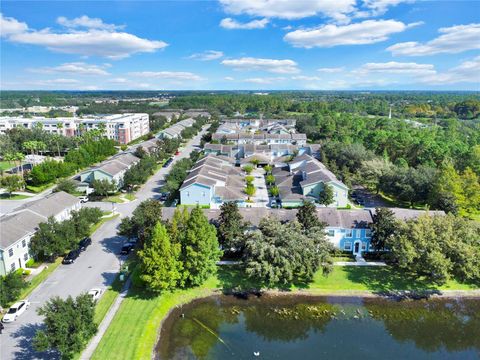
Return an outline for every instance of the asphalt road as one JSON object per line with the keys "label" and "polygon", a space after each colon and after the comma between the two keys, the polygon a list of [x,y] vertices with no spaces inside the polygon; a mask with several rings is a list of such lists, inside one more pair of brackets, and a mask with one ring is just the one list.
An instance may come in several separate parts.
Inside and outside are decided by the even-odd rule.
{"label": "asphalt road", "polygon": [[[116,210],[120,216],[103,224],[92,236],[92,244],[72,265],[61,265],[51,274],[49,278],[35,289],[29,297],[32,306],[13,323],[5,324],[4,332],[0,337],[0,359],[4,360],[17,359],[57,359],[59,354],[45,353],[36,353],[32,347],[32,339],[37,329],[41,327],[42,318],[35,311],[53,296],[59,296],[65,298],[70,295],[75,296],[92,288],[100,287],[104,288],[111,284],[120,268],[122,258],[119,254],[124,239],[116,234],[121,218],[129,216],[142,200],[159,197],[159,189],[163,185],[165,176],[171,168],[174,162],[186,157],[195,149],[199,148],[201,136],[205,129],[189,142],[168,168],[161,168],[136,194],[137,201],[121,204],[115,204]],[[112,203],[87,203],[86,206],[98,206],[105,210],[112,210]]]}

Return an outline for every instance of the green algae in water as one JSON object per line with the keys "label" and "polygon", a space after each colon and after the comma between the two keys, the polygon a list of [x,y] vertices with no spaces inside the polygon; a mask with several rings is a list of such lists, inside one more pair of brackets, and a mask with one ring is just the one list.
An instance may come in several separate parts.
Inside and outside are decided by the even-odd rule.
{"label": "green algae in water", "polygon": [[176,310],[165,320],[156,349],[155,359],[253,359],[254,353],[260,352],[259,359],[455,359],[480,359],[480,299],[440,299],[398,302],[379,298],[327,298],[300,296],[266,296],[242,300],[227,296],[216,296],[195,301]]}

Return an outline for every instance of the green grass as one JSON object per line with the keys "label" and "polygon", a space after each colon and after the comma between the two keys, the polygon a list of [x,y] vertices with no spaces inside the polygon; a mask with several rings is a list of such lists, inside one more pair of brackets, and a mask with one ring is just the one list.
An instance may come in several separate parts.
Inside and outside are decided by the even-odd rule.
{"label": "green grass", "polygon": [[124,199],[125,198],[130,201],[134,201],[136,198],[134,194],[132,193],[127,193],[124,195]]}
{"label": "green grass", "polygon": [[[241,289],[252,289],[260,287],[258,283],[245,277],[241,270],[234,266],[221,266],[217,275],[210,278],[200,287],[191,289],[166,292],[160,295],[152,295],[141,289],[132,288],[123,302],[93,355],[92,359],[150,359],[156,342],[160,325],[163,320],[173,308],[189,302],[193,299],[213,294],[216,290]],[[335,266],[329,276],[325,277],[321,273],[317,273],[310,284],[298,284],[290,286],[286,290],[292,291],[301,290],[305,293],[319,294],[347,292],[352,290],[374,292],[393,290],[417,290],[436,289],[435,285],[423,279],[418,280],[388,267],[361,267],[349,266],[341,267]],[[451,281],[437,289],[444,290],[473,290],[475,286]]]}
{"label": "green grass", "polygon": [[39,193],[55,185],[56,184],[51,183],[47,183],[49,184],[39,185],[41,186],[26,185],[26,190],[27,190],[34,193]]}
{"label": "green grass", "polygon": [[19,297],[21,299],[27,298],[30,293],[41,283],[61,264],[62,259],[63,258],[59,257],[53,263],[49,263],[47,268],[44,268],[39,274],[35,276],[29,281],[28,285],[21,293]]}
{"label": "green grass", "polygon": [[0,161],[0,171],[4,171],[9,169],[15,166],[16,165],[12,162],[6,161]]}
{"label": "green grass", "polygon": [[96,306],[95,311],[95,315],[94,319],[95,323],[100,324],[104,318],[110,308],[120,293],[124,283],[120,281],[118,276],[117,276],[111,286],[109,286],[101,297]]}
{"label": "green grass", "polygon": [[32,197],[27,195],[21,194],[12,194],[11,196],[7,193],[4,193],[0,194],[0,200],[20,200],[28,198]]}

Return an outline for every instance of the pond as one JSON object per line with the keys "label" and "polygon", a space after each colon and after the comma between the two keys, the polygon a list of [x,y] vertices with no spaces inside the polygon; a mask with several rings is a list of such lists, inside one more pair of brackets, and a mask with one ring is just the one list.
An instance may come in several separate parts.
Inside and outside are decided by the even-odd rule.
{"label": "pond", "polygon": [[154,358],[163,360],[174,359],[356,359],[480,359],[480,299],[441,299],[396,301],[379,298],[309,297],[305,296],[265,296],[244,300],[229,296],[217,296],[198,300],[174,310],[163,323]]}

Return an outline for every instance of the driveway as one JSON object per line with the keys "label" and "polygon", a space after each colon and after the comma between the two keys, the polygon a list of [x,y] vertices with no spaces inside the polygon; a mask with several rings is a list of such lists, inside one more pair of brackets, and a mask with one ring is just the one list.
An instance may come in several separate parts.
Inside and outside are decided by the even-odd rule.
{"label": "driveway", "polygon": [[[53,272],[48,279],[37,287],[30,295],[31,307],[13,323],[5,325],[4,331],[0,338],[0,359],[4,360],[17,359],[57,359],[59,354],[45,353],[36,353],[32,348],[32,339],[36,330],[40,328],[42,319],[35,311],[53,296],[59,296],[65,298],[70,295],[75,296],[92,288],[97,287],[105,288],[111,284],[120,268],[122,258],[119,254],[124,238],[116,235],[118,226],[122,218],[131,214],[141,201],[159,196],[158,192],[159,186],[163,183],[165,175],[171,167],[165,169],[163,168],[154,175],[148,181],[136,194],[138,201],[122,204],[115,204],[116,210],[120,216],[103,224],[92,236],[92,245],[84,252],[80,256],[74,264],[68,265],[60,265],[58,269]],[[181,154],[175,157],[174,162],[189,155],[192,150],[199,147],[201,137],[205,131],[206,126],[201,133],[187,143]],[[111,203],[87,203],[86,206],[98,205],[105,210],[111,210]]]}

